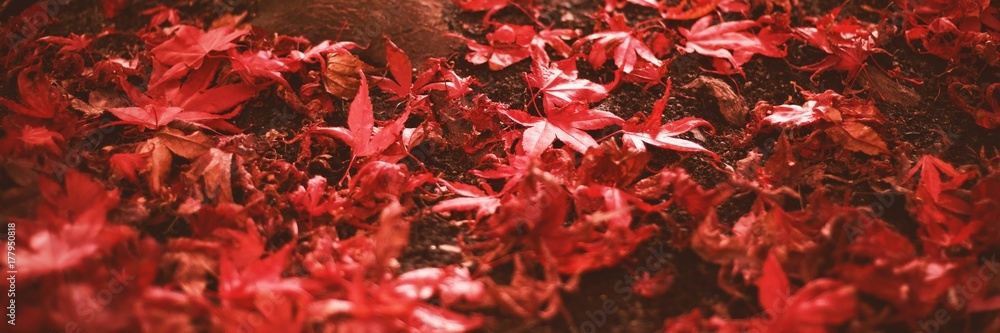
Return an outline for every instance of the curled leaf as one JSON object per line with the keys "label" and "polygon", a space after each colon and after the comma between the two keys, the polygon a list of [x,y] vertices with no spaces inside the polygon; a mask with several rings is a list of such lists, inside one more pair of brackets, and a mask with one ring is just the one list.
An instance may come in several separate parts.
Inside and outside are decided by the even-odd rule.
{"label": "curled leaf", "polygon": [[322,79],[325,90],[332,95],[345,99],[351,99],[357,94],[360,86],[359,70],[372,70],[369,66],[353,55],[332,52],[327,54],[326,62],[326,66],[323,72]]}
{"label": "curled leaf", "polygon": [[742,127],[746,124],[746,118],[749,113],[749,109],[747,104],[743,97],[735,93],[731,87],[720,79],[706,76],[700,76],[682,88],[695,89],[707,88],[709,94],[716,97],[720,112],[728,122],[734,125]]}

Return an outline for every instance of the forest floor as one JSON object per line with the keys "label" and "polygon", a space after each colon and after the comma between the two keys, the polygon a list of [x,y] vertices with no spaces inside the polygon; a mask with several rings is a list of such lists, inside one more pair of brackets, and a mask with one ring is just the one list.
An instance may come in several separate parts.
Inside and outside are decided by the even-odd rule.
{"label": "forest floor", "polygon": [[[0,94],[4,102],[0,147],[0,216],[17,223],[19,265],[18,319],[50,331],[80,327],[85,331],[240,331],[254,314],[267,323],[255,330],[346,331],[445,331],[507,332],[750,332],[864,332],[931,331],[986,332],[1000,331],[1000,279],[986,279],[971,293],[965,285],[1000,252],[999,86],[996,1],[956,1],[975,8],[957,19],[946,3],[932,0],[790,1],[680,1],[690,9],[712,3],[703,15],[668,19],[648,1],[622,1],[611,9],[628,23],[623,33],[646,45],[662,65],[649,72],[641,52],[633,73],[625,73],[613,49],[593,67],[596,44],[581,40],[613,28],[603,0],[517,2],[488,13],[473,6],[505,4],[509,1],[414,2],[396,10],[390,2],[236,0],[79,1],[39,9],[49,18],[28,33],[11,28],[36,7],[15,2],[3,8],[4,33],[21,37],[6,42]],[[545,63],[520,40],[505,44],[493,40],[503,25],[531,27],[532,31],[566,32],[579,76],[566,91],[609,123],[578,131],[597,143],[580,152],[562,136],[540,150],[528,146],[530,125],[513,112],[540,119],[564,109],[544,106],[559,98],[528,82]],[[681,50],[694,41],[684,33],[704,16],[713,22],[755,22],[711,41],[732,52],[753,49],[738,73],[719,74],[721,58]],[[659,107],[665,122],[696,118],[703,121],[669,136],[679,141],[638,150],[625,140],[637,121]],[[982,20],[977,26],[939,39],[906,38],[932,20],[906,11],[930,5],[954,21]],[[374,140],[358,142],[358,68],[368,74]],[[246,31],[234,39],[191,42],[209,49],[166,50],[184,44],[174,24],[194,25],[198,31]],[[93,304],[105,281],[121,269],[137,276],[107,303]],[[496,66],[471,59],[466,41],[491,46],[491,59],[523,53],[523,59]],[[447,89],[403,86],[401,95],[385,86],[406,74],[420,82],[422,73]],[[830,42],[848,40],[830,52],[817,47],[801,27],[816,27]],[[296,302],[279,302],[277,314],[259,304],[264,292],[288,295]],[[781,33],[780,57],[763,55],[767,49],[764,30]],[[924,45],[929,40],[945,43],[976,38],[951,53]],[[393,302],[403,288],[424,288],[434,295]],[[368,48],[319,48],[321,40],[357,42]],[[186,94],[193,94],[173,121],[162,119]],[[553,64],[567,57],[554,45],[541,44]],[[441,203],[461,196],[479,200],[452,210]],[[808,68],[831,58],[840,62],[819,74]],[[137,91],[167,104],[143,108]],[[406,272],[447,275],[433,283]],[[396,133],[378,148],[378,133]],[[346,96],[332,92],[338,83],[348,85]],[[539,216],[526,216],[545,197]],[[784,296],[780,310],[766,302]],[[94,213],[102,223],[80,222]]]}

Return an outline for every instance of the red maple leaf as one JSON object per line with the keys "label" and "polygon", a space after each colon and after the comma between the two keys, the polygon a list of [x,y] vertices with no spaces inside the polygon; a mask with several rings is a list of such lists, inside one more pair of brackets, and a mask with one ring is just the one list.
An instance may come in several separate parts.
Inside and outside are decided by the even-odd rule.
{"label": "red maple leaf", "polygon": [[374,118],[371,100],[369,94],[367,80],[363,73],[359,71],[360,79],[360,87],[355,98],[351,103],[347,121],[347,128],[339,127],[322,127],[315,129],[316,133],[330,135],[347,143],[352,147],[352,158],[372,156],[380,153],[393,144],[398,142],[406,120],[411,110],[408,109],[398,118],[385,127],[379,128],[374,127]]}
{"label": "red maple leaf", "polygon": [[[563,57],[568,57],[572,54],[572,49],[565,41],[565,40],[577,37],[579,32],[567,29],[559,29],[553,30],[549,28],[544,29],[539,31],[531,43],[538,49],[535,49],[544,51],[546,45],[550,46],[555,50],[557,54]],[[547,53],[543,52],[539,52],[538,55],[542,57],[547,57]],[[548,62],[548,59],[543,59],[543,62]]]}
{"label": "red maple leaf", "polygon": [[44,209],[39,209],[38,213],[46,216],[53,215],[65,215],[76,216],[97,206],[106,212],[115,207],[119,201],[119,190],[110,191],[100,182],[91,178],[88,174],[75,170],[71,170],[64,175],[64,186],[54,180],[46,178],[38,178],[41,193],[47,204]]}
{"label": "red maple leaf", "polygon": [[[983,226],[981,222],[965,223],[966,217],[972,213],[973,207],[967,200],[964,194],[958,191],[966,181],[976,176],[976,172],[972,171],[961,172],[948,163],[929,155],[925,155],[908,173],[904,181],[912,179],[920,171],[916,190],[912,195],[914,204],[911,208],[931,241],[941,246],[950,246],[963,243]],[[950,179],[942,182],[942,175]]]}
{"label": "red maple leaf", "polygon": [[[286,65],[294,72],[302,69],[302,63],[311,63],[320,62],[325,69],[326,66],[326,59],[325,55],[329,53],[334,53],[346,55],[350,55],[350,51],[361,46],[353,42],[339,42],[333,43],[328,40],[325,40],[320,43],[310,47],[306,51],[292,50],[285,58]],[[295,42],[308,43],[308,39],[300,41],[296,39]],[[279,38],[288,36],[280,36]]]}
{"label": "red maple leaf", "polygon": [[65,140],[61,134],[54,132],[43,127],[33,127],[27,125],[20,129],[20,135],[18,139],[30,148],[42,148],[54,155],[60,155],[62,150],[61,147]]}
{"label": "red maple leaf", "polygon": [[[537,18],[539,14],[538,14],[537,10],[531,11],[525,8],[531,8],[534,4],[533,0],[522,1],[502,0],[451,0],[456,4],[464,11],[487,11],[483,18],[483,25],[484,27],[490,23],[492,15],[508,6],[513,6],[529,17],[533,18]],[[535,23],[539,25],[543,25],[535,19]],[[517,2],[522,2],[527,3],[523,6]]]}
{"label": "red maple leaf", "polygon": [[470,185],[449,182],[445,180],[439,180],[440,183],[452,193],[461,197],[443,200],[435,205],[431,210],[436,213],[441,213],[455,211],[463,211],[476,210],[476,219],[481,219],[486,216],[494,213],[500,205],[500,200],[498,195],[487,185],[483,186],[486,192]]}
{"label": "red maple leaf", "polygon": [[863,263],[843,262],[838,269],[840,279],[853,284],[859,290],[895,305],[900,315],[910,318],[922,318],[933,313],[939,306],[941,299],[957,284],[966,279],[958,280],[960,265],[947,259],[915,258],[907,260],[894,259],[892,254],[883,249],[878,255]]}
{"label": "red maple leaf", "polygon": [[206,32],[194,26],[181,25],[176,31],[174,36],[165,42],[153,48],[150,52],[161,63],[172,66],[182,64],[189,67],[198,68],[206,56],[215,51],[226,51],[237,46],[231,42],[244,35],[247,31],[222,28],[217,28]]}
{"label": "red maple leaf", "polygon": [[857,308],[856,288],[833,279],[823,278],[812,280],[792,295],[788,279],[772,250],[764,264],[763,274],[757,281],[760,303],[769,315],[768,320],[755,319],[746,324],[762,331],[775,332],[831,332],[832,328],[845,322],[856,316]]}
{"label": "red maple leaf", "polygon": [[768,27],[763,29],[756,35],[746,30],[760,26],[758,22],[750,20],[727,22],[711,25],[713,17],[706,15],[693,24],[689,30],[680,26],[679,31],[686,39],[683,51],[697,53],[715,58],[714,65],[716,71],[723,74],[743,74],[741,66],[748,61],[755,54],[779,58],[785,56],[785,51],[779,48],[790,36],[789,34],[775,32]]}
{"label": "red maple leaf", "polygon": [[421,93],[425,93],[431,90],[435,90],[447,92],[448,99],[455,99],[472,92],[471,85],[477,82],[474,77],[460,77],[451,69],[449,69],[444,59],[439,58],[437,59],[428,59],[425,65],[427,68],[423,73],[419,74],[413,84],[411,91],[416,91]]}
{"label": "red maple leaf", "polygon": [[55,231],[45,230],[32,234],[26,242],[26,247],[20,255],[23,261],[18,266],[20,272],[19,276],[27,279],[55,272],[64,272],[74,268],[88,259],[99,258],[101,253],[114,247],[121,241],[134,235],[134,231],[128,228],[116,226],[105,226],[105,210],[97,206],[82,213],[73,221],[62,221],[50,220],[45,222],[60,222],[60,226]]}
{"label": "red maple leaf", "polygon": [[[905,21],[905,36],[908,43],[919,38],[925,51],[947,60],[960,61],[959,59],[973,54],[995,66],[1000,62],[996,48],[982,47],[982,45],[992,45],[1000,41],[1000,37],[997,33],[1000,28],[1000,9],[986,0],[960,0],[956,1],[938,0],[927,1],[901,0],[897,2]],[[965,49],[972,52],[961,52]]]}
{"label": "red maple leaf", "polygon": [[1000,31],[1000,15],[996,6],[991,6],[990,1],[980,0],[959,0],[955,1],[939,0],[924,1],[902,0],[898,5],[902,10],[907,23],[912,26],[919,26],[943,19],[960,26],[961,30],[971,32],[980,32],[985,27]]}
{"label": "red maple leaf", "polygon": [[157,6],[141,12],[142,15],[151,16],[149,27],[157,27],[166,22],[168,22],[172,25],[176,25],[180,20],[180,10],[162,5],[157,5]]}
{"label": "red maple leaf", "polygon": [[327,185],[327,178],[320,176],[315,176],[308,181],[307,187],[299,186],[296,191],[288,195],[289,200],[294,204],[296,208],[307,213],[309,217],[316,217],[332,211],[335,208],[342,205],[342,201],[335,191],[329,191]]}
{"label": "red maple leaf", "polygon": [[285,268],[292,246],[285,246],[275,253],[263,259],[254,258],[242,268],[228,256],[222,256],[219,261],[219,298],[229,301],[238,301],[251,300],[259,293],[277,293],[304,294],[303,281],[297,278],[285,278],[281,275]]}
{"label": "red maple leaf", "polygon": [[124,123],[138,125],[140,129],[145,128],[157,129],[166,125],[178,118],[178,115],[184,110],[178,107],[166,107],[158,105],[149,104],[141,107],[112,108],[108,110],[117,117]]}
{"label": "red maple leaf", "polygon": [[691,20],[699,18],[709,14],[717,7],[724,12],[739,12],[744,13],[749,10],[749,5],[738,0],[682,0],[675,5],[669,6],[661,4],[662,1],[652,0],[605,0],[605,11],[609,12],[613,11],[615,7],[623,7],[625,3],[629,3],[659,10],[662,18],[670,20]]}
{"label": "red maple leaf", "polygon": [[407,272],[400,275],[393,281],[394,289],[409,298],[425,300],[435,295],[439,295],[443,306],[451,306],[456,303],[464,301],[475,303],[483,299],[485,295],[485,288],[481,281],[473,280],[467,268],[454,266],[448,266],[443,268],[433,267],[428,267]]}
{"label": "red maple leaf", "polygon": [[67,37],[48,36],[40,38],[38,40],[56,44],[63,45],[57,53],[60,54],[81,51],[89,47],[92,40],[85,35],[77,35],[72,33]]}
{"label": "red maple leaf", "polygon": [[123,153],[112,155],[109,160],[110,167],[115,174],[128,180],[134,184],[139,184],[138,173],[148,167],[148,158],[151,153]]}
{"label": "red maple leaf", "polygon": [[490,45],[479,44],[473,40],[458,36],[466,40],[467,47],[473,52],[466,55],[466,60],[473,64],[489,63],[489,68],[494,71],[499,70],[528,58],[531,54],[530,47],[535,37],[536,33],[532,26],[526,26],[507,24],[494,24],[495,30],[485,36]]}
{"label": "red maple leaf", "polygon": [[64,176],[63,184],[48,178],[38,178],[38,186],[44,203],[38,204],[36,221],[19,223],[17,227],[28,226],[31,233],[26,234],[25,249],[17,268],[25,278],[70,270],[88,259],[100,258],[102,253],[116,246],[119,242],[136,235],[130,227],[107,225],[107,213],[119,204],[119,191],[108,191],[104,185],[82,172],[71,170]]}
{"label": "red maple leaf", "polygon": [[623,14],[616,14],[612,16],[604,18],[609,26],[609,30],[594,33],[579,40],[576,45],[588,41],[594,41],[587,61],[595,68],[601,68],[610,54],[613,58],[616,66],[626,73],[630,73],[637,65],[638,59],[640,58],[658,67],[663,63],[658,59],[644,42],[636,37],[636,31],[629,27]]}
{"label": "red maple leaf", "polygon": [[52,84],[49,79],[41,70],[38,66],[26,68],[18,74],[18,91],[21,98],[21,102],[18,102],[0,97],[0,104],[8,108],[16,113],[37,118],[51,118],[64,109],[68,104],[59,91],[52,87]]}
{"label": "red maple leaf", "polygon": [[[566,273],[582,272],[607,267],[612,267],[635,250],[637,246],[660,230],[656,225],[646,225],[632,228],[633,220],[632,212],[634,203],[642,203],[642,200],[616,187],[598,185],[580,186],[574,191],[578,213],[582,218],[567,229],[573,237],[571,242],[553,239],[549,242],[549,246],[555,251],[569,247],[564,253],[555,252],[560,259],[559,270]],[[593,203],[593,205],[585,205],[581,203]]]}
{"label": "red maple leaf", "polygon": [[[353,331],[384,332],[440,332],[455,333],[472,331],[484,324],[483,317],[476,315],[469,316],[452,311],[446,308],[458,303],[478,304],[487,295],[483,282],[472,280],[466,269],[450,266],[445,268],[429,267],[409,271],[393,279],[385,279],[378,284],[356,279],[351,281],[341,278],[340,287],[346,290],[343,299],[331,298],[312,302],[309,307],[310,317],[324,318],[338,329]],[[432,305],[429,300],[435,296],[439,297],[441,306]]]}
{"label": "red maple leaf", "polygon": [[611,12],[618,8],[624,7],[625,4],[628,3],[650,8],[659,9],[661,4],[656,0],[605,0],[605,12]]}
{"label": "red maple leaf", "polygon": [[885,122],[884,118],[871,102],[847,98],[830,90],[820,93],[803,92],[807,100],[803,105],[783,105],[773,106],[762,104],[758,106],[757,111],[768,110],[772,113],[761,120],[761,124],[777,126],[783,128],[793,128],[816,125],[835,143],[847,150],[862,152],[871,155],[876,155],[888,152],[888,147],[877,131],[866,123],[880,124]]}
{"label": "red maple leaf", "polygon": [[231,72],[239,73],[245,82],[254,82],[253,78],[258,77],[265,78],[281,84],[287,89],[292,88],[282,76],[282,73],[292,71],[287,64],[289,60],[275,57],[271,51],[258,51],[256,52],[248,51],[241,53],[237,53],[235,49],[230,49],[228,56],[232,64]]}
{"label": "red maple leaf", "polygon": [[394,99],[398,99],[405,98],[411,94],[414,88],[412,74],[413,68],[410,60],[403,51],[397,46],[387,37],[384,37],[386,50],[386,57],[387,65],[392,76],[392,80],[385,77],[373,77],[377,82],[377,86],[384,91],[394,94]]}
{"label": "red maple leaf", "polygon": [[[220,65],[220,60],[207,61],[206,65],[194,71],[183,81],[170,81],[155,89],[151,89],[143,93],[122,78],[119,82],[136,107],[110,108],[109,111],[126,123],[138,125],[142,128],[159,128],[176,119],[200,123],[204,126],[227,131],[238,132],[239,130],[224,121],[238,114],[238,105],[254,96],[259,88],[246,83],[235,83],[209,88]],[[227,114],[222,113],[233,108],[237,109]]]}
{"label": "red maple leaf", "polygon": [[765,310],[777,314],[791,294],[791,288],[788,279],[781,266],[781,264],[776,258],[772,251],[763,265],[761,277],[755,282],[758,287],[758,295],[759,302]]}
{"label": "red maple leaf", "polygon": [[604,99],[618,82],[618,75],[616,80],[606,85],[602,85],[585,79],[579,79],[575,59],[571,58],[549,64],[543,64],[537,61],[533,62],[531,74],[523,73],[529,87],[538,89],[543,96],[544,110],[550,110],[576,102],[593,103]]}
{"label": "red maple leaf", "polygon": [[456,4],[464,10],[467,11],[495,11],[503,8],[510,4],[510,0],[451,0]]}
{"label": "red maple leaf", "polygon": [[663,97],[654,104],[653,110],[644,123],[638,123],[642,113],[638,113],[623,124],[623,139],[626,143],[640,150],[646,150],[644,142],[665,149],[687,152],[701,152],[706,153],[718,160],[720,157],[697,143],[687,140],[676,138],[676,136],[689,132],[699,127],[708,127],[710,132],[714,132],[714,127],[703,119],[691,117],[678,120],[661,125],[662,116],[670,91],[668,82],[668,88]]}
{"label": "red maple leaf", "polygon": [[806,20],[813,22],[814,27],[804,27],[792,28],[797,37],[820,49],[829,55],[817,63],[801,67],[804,70],[815,71],[811,78],[816,83],[816,77],[823,72],[830,69],[848,72],[848,79],[854,78],[859,72],[867,58],[875,52],[882,51],[877,45],[877,40],[881,34],[875,25],[859,21],[852,17],[839,21],[835,21],[841,9],[838,7],[825,16],[819,18],[811,17]]}
{"label": "red maple leaf", "polygon": [[572,103],[561,108],[547,111],[545,117],[534,117],[521,110],[501,110],[501,112],[517,123],[528,127],[523,133],[521,144],[525,152],[531,156],[536,156],[542,153],[557,138],[573,149],[581,153],[585,152],[588,148],[596,146],[597,142],[583,130],[593,130],[600,129],[613,124],[621,124],[622,120],[610,112],[594,110],[581,103]]}
{"label": "red maple leaf", "polygon": [[183,25],[178,27],[173,37],[165,42],[153,48],[150,53],[158,62],[171,67],[165,71],[153,76],[149,85],[151,89],[168,80],[178,78],[184,75],[188,70],[200,68],[207,56],[213,52],[228,51],[236,46],[232,41],[244,35],[247,31],[241,30],[234,31],[229,28],[217,28],[206,32],[196,27]]}
{"label": "red maple leaf", "polygon": [[797,105],[778,105],[771,108],[771,114],[764,118],[761,122],[775,125],[781,127],[800,127],[810,125],[818,122],[822,120],[831,120],[826,112],[830,109],[826,106],[818,106],[816,101],[808,101],[801,106]]}

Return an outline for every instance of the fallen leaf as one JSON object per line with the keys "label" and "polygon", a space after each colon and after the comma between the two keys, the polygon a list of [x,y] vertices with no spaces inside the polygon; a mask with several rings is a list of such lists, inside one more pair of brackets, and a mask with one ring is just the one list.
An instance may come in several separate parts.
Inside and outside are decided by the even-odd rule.
{"label": "fallen leaf", "polygon": [[468,48],[474,52],[466,54],[466,60],[473,64],[478,64],[488,63],[491,70],[497,71],[528,58],[531,54],[529,47],[535,38],[536,32],[532,26],[526,26],[507,24],[494,24],[496,30],[486,35],[489,45],[480,44],[470,39],[465,39]]}
{"label": "fallen leaf", "polygon": [[231,174],[233,158],[233,153],[226,152],[216,148],[210,148],[200,156],[192,163],[190,171],[186,173],[186,178],[192,181],[202,180],[203,188],[203,192],[206,198],[217,204],[233,202],[232,185],[232,178]]}
{"label": "fallen leaf", "polygon": [[206,151],[215,146],[215,139],[207,135],[200,131],[196,131],[190,134],[186,134],[182,131],[170,128],[165,128],[154,135],[154,140],[162,144],[172,152],[177,155],[189,159],[193,159],[205,153]]}
{"label": "fallen leaf", "polygon": [[151,153],[144,153],[140,154],[134,153],[124,153],[122,154],[115,154],[111,156],[109,160],[110,166],[113,172],[120,177],[127,179],[134,184],[139,184],[138,174],[147,168],[149,164],[148,159]]}
{"label": "fallen leaf", "polygon": [[403,113],[400,117],[389,124],[376,130],[374,125],[375,121],[366,77],[361,76],[359,82],[359,88],[356,96],[351,103],[347,122],[348,128],[336,127],[322,127],[315,129],[316,133],[327,134],[346,142],[352,147],[352,160],[358,157],[366,157],[381,153],[393,144],[398,142],[409,114],[409,109]]}
{"label": "fallen leaf", "polygon": [[610,112],[594,110],[581,103],[572,103],[558,109],[548,111],[545,117],[534,117],[521,110],[502,110],[501,112],[516,122],[527,127],[522,137],[521,144],[524,150],[528,155],[535,156],[540,155],[557,138],[571,148],[581,153],[586,152],[588,148],[597,146],[597,142],[585,130],[593,130],[600,129],[613,124],[621,124],[622,120]]}
{"label": "fallen leaf", "polygon": [[613,57],[615,64],[625,73],[630,73],[637,65],[640,58],[658,67],[663,63],[658,59],[644,42],[636,37],[635,31],[627,25],[624,15],[616,14],[605,19],[609,26],[609,30],[594,33],[579,40],[577,44],[587,41],[594,41],[588,60],[594,69],[602,67],[609,54]]}
{"label": "fallen leaf", "polygon": [[141,107],[111,108],[107,110],[120,119],[125,123],[139,125],[141,129],[147,128],[156,129],[163,127],[176,119],[183,109],[178,107],[167,107],[151,104]]}
{"label": "fallen leaf", "polygon": [[531,74],[524,74],[529,87],[538,89],[543,96],[544,110],[553,110],[559,107],[573,103],[593,103],[606,98],[609,92],[617,83],[617,75],[615,81],[606,85],[602,85],[585,79],[579,79],[575,59],[571,59],[555,62],[546,66],[538,62],[533,62]]}
{"label": "fallen leaf", "polygon": [[247,31],[236,31],[224,28],[214,29],[206,32],[196,27],[183,25],[178,28],[172,38],[150,50],[151,54],[159,61],[169,66],[182,65],[193,68],[198,68],[206,56],[213,51],[225,51],[236,46],[232,41],[244,35]]}
{"label": "fallen leaf", "polygon": [[150,139],[138,146],[136,150],[136,154],[148,154],[149,186],[152,193],[160,193],[164,186],[164,182],[167,178],[172,168],[174,154],[189,159],[193,159],[204,154],[215,145],[215,140],[199,131],[191,134],[185,134],[181,131],[169,128],[164,128]]}
{"label": "fallen leaf", "polygon": [[743,74],[742,65],[749,61],[754,54],[758,54],[770,57],[783,58],[787,52],[780,48],[792,35],[774,31],[769,27],[764,28],[756,35],[747,30],[758,27],[760,23],[750,20],[724,22],[714,25],[710,25],[713,20],[713,16],[705,16],[700,19],[689,28],[679,28],[680,33],[686,38],[683,50],[689,53],[696,53],[712,57],[718,60],[713,62],[716,71],[722,74]]}
{"label": "fallen leaf", "polygon": [[30,67],[21,71],[18,75],[18,92],[21,98],[20,102],[13,101],[0,97],[0,104],[19,114],[39,118],[52,118],[58,112],[65,108],[66,103],[62,96],[61,92],[53,88],[48,76],[43,73],[39,67]]}
{"label": "fallen leaf", "polygon": [[717,103],[722,114],[729,123],[739,127],[744,126],[747,122],[747,116],[750,111],[744,98],[736,93],[730,86],[721,80],[716,78],[704,76],[700,76],[682,88],[693,89],[707,88],[709,93],[717,99]]}
{"label": "fallen leaf", "polygon": [[326,91],[335,96],[345,99],[349,99],[353,98],[358,94],[360,85],[359,70],[369,69],[367,65],[359,59],[349,54],[335,53],[331,52],[326,55],[326,66],[323,72],[323,84]]}
{"label": "fallen leaf", "polygon": [[870,155],[875,155],[884,154],[889,152],[887,145],[873,128],[857,121],[847,120],[838,127],[834,127],[827,129],[827,134],[838,144],[847,150],[861,152]]}
{"label": "fallen leaf", "polygon": [[377,86],[383,90],[394,94],[397,99],[406,97],[410,95],[414,87],[412,75],[413,68],[409,59],[403,51],[387,37],[384,37],[385,41],[387,65],[392,76],[392,80],[382,77],[372,78],[377,80]]}
{"label": "fallen leaf", "polygon": [[689,132],[699,127],[708,127],[710,131],[714,131],[714,127],[706,121],[699,118],[689,117],[664,124],[661,123],[664,109],[669,96],[670,89],[668,84],[668,88],[663,97],[655,103],[652,112],[644,122],[640,123],[640,118],[644,114],[638,113],[623,124],[623,139],[628,145],[644,152],[646,143],[665,149],[686,152],[701,152],[706,153],[718,160],[719,156],[697,143],[688,140],[676,138],[676,136]]}
{"label": "fallen leaf", "polygon": [[791,295],[791,290],[788,278],[782,268],[773,251],[769,253],[763,265],[762,273],[756,282],[758,288],[759,302],[766,311],[777,314],[787,305],[788,300]]}

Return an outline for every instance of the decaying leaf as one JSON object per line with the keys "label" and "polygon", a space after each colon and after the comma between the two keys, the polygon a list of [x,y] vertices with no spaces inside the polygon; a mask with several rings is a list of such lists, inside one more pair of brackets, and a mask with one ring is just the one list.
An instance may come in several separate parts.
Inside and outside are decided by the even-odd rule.
{"label": "decaying leaf", "polygon": [[921,100],[921,96],[915,92],[912,88],[906,86],[887,76],[884,71],[874,66],[865,66],[857,79],[864,85],[866,89],[872,91],[874,95],[884,100],[901,105],[911,107],[917,105]]}
{"label": "decaying leaf", "polygon": [[889,152],[887,145],[880,134],[871,126],[884,124],[886,120],[879,110],[869,101],[863,101],[846,97],[829,90],[819,94],[804,92],[807,101],[802,105],[783,105],[771,106],[766,103],[759,103],[754,112],[770,112],[760,121],[761,125],[771,125],[783,128],[794,128],[810,126],[817,126],[827,134],[832,141],[846,150],[860,152],[870,155],[879,155]]}
{"label": "decaying leaf", "polygon": [[851,120],[847,120],[838,127],[829,128],[826,132],[836,143],[841,145],[848,150],[861,152],[870,155],[876,155],[889,152],[888,148],[877,132],[871,127],[861,122]]}
{"label": "decaying leaf", "polygon": [[322,74],[322,79],[325,90],[332,95],[345,99],[352,99],[357,93],[361,83],[360,82],[358,71],[370,71],[374,69],[353,55],[332,52],[327,54],[325,67]]}
{"label": "decaying leaf", "polygon": [[728,122],[736,126],[741,127],[747,123],[747,117],[749,113],[749,108],[744,98],[736,93],[728,84],[717,78],[705,76],[700,76],[694,80],[682,87],[686,89],[700,89],[705,88],[712,96],[716,97],[720,112]]}
{"label": "decaying leaf", "polygon": [[193,159],[201,155],[210,148],[215,146],[215,140],[201,131],[197,131],[189,134],[170,128],[165,128],[154,135],[154,140],[162,144],[172,152],[177,155],[189,159]]}
{"label": "decaying leaf", "polygon": [[223,151],[216,148],[210,148],[198,157],[191,165],[191,169],[185,176],[192,181],[202,180],[203,188],[202,190],[205,197],[216,203],[233,203],[231,170],[233,166],[233,153]]}
{"label": "decaying leaf", "polygon": [[149,154],[149,187],[152,192],[158,193],[163,189],[164,181],[170,173],[174,154],[189,159],[194,159],[203,154],[216,145],[214,139],[199,131],[189,134],[170,128],[165,128],[137,147],[136,153],[143,154]]}

